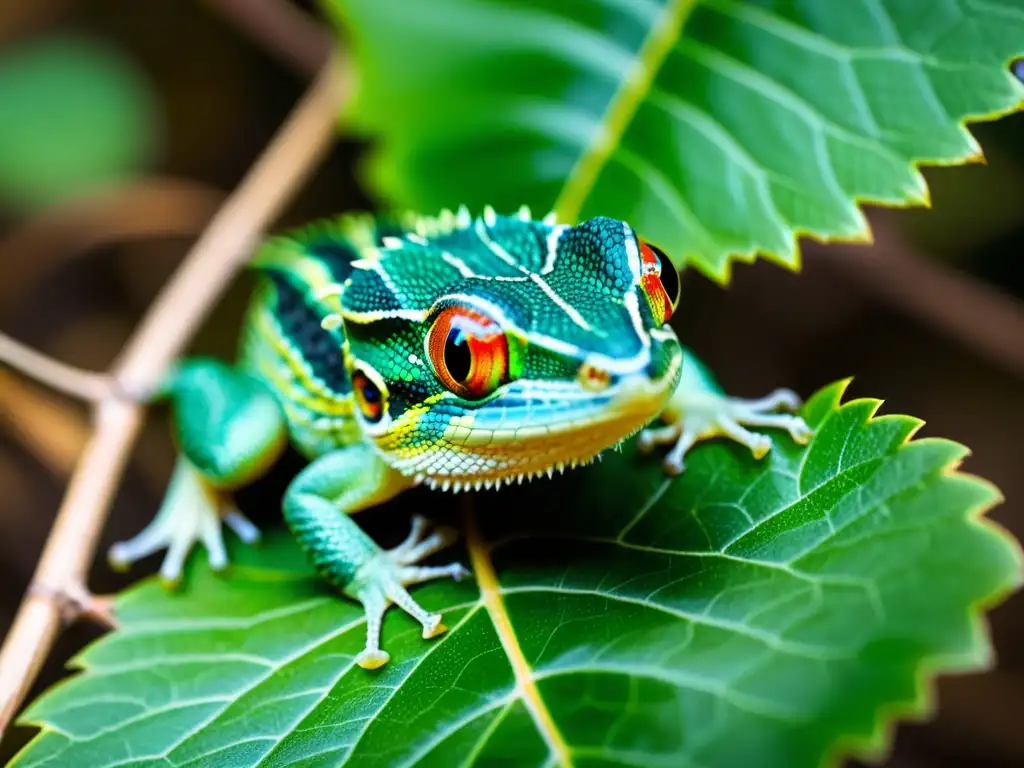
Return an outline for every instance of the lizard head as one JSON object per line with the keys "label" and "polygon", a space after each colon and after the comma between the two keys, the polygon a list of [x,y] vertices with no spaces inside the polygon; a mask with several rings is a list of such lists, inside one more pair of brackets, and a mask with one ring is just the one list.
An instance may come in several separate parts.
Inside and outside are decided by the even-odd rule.
{"label": "lizard head", "polygon": [[571,227],[530,219],[527,212],[511,217],[496,216],[491,209],[475,220],[464,210],[435,219],[421,219],[401,236],[382,238],[355,267],[342,289],[340,313],[345,330],[345,359],[362,428],[391,466],[433,486],[460,488],[514,481],[586,462],[641,429],[664,408],[679,378],[683,352],[668,323],[678,300],[679,274],[670,260],[657,248],[642,241],[627,223],[602,216]]}

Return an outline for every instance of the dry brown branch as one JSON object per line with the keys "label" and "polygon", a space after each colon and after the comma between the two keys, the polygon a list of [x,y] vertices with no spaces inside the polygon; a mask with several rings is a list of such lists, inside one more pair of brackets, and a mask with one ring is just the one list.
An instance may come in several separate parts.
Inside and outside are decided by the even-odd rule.
{"label": "dry brown branch", "polygon": [[[86,255],[96,247],[125,240],[154,237],[196,235],[207,224],[223,200],[224,194],[202,183],[171,178],[151,177],[135,182],[115,186],[61,202],[43,209],[0,239],[0,263],[17,261],[21,268],[0,283],[0,304],[17,296],[38,296],[37,284],[56,266]],[[18,376],[0,371],[0,420],[37,459],[60,477],[70,474],[90,431],[85,417],[76,408]],[[105,373],[82,370],[54,360],[0,333],[0,361],[37,381],[91,403],[106,394],[113,380]]]}
{"label": "dry brown branch", "polygon": [[302,75],[311,76],[319,70],[330,53],[332,43],[330,32],[307,13],[294,5],[283,0],[207,0],[208,4]]}
{"label": "dry brown branch", "polygon": [[33,456],[61,479],[71,472],[80,453],[89,436],[89,426],[84,412],[44,389],[15,375],[0,370],[0,423],[14,434]]}
{"label": "dry brown branch", "polygon": [[[171,362],[181,351],[244,261],[264,229],[273,221],[329,148],[338,116],[351,88],[348,69],[340,59],[331,59],[273,140],[211,222],[131,338],[111,374],[124,390],[139,393],[148,392],[157,384]],[[140,405],[106,396],[95,406],[95,429],[77,465],[29,589],[0,652],[0,736],[4,732],[18,710],[54,642],[68,604],[84,604],[86,578],[111,501],[144,415]]]}
{"label": "dry brown branch", "polygon": [[1009,372],[1024,378],[1024,303],[966,274],[919,253],[900,236],[888,213],[879,211],[872,219],[874,246],[833,244],[827,246],[808,244],[808,253],[864,291],[890,305],[897,311],[912,316],[962,343],[968,348]]}
{"label": "dry brown branch", "polygon": [[193,236],[205,226],[224,200],[221,192],[201,183],[171,178],[152,177],[133,183],[114,186],[91,194],[86,198],[74,198],[45,209],[0,239],[0,263],[19,262],[18,273],[0,282],[0,304],[9,304],[14,298],[27,293],[29,284],[41,277],[58,261],[84,254],[101,245],[122,241],[163,236]]}
{"label": "dry brown branch", "polygon": [[53,389],[89,402],[96,402],[111,393],[112,379],[109,375],[85,370],[61,362],[39,352],[13,339],[5,334],[0,333],[0,362],[5,363]]}

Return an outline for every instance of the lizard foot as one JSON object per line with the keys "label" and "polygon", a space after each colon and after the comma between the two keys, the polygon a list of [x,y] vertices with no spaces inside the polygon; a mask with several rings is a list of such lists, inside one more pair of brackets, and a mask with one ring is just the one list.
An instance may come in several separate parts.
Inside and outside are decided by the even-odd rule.
{"label": "lizard foot", "polygon": [[447,631],[440,614],[427,612],[411,597],[405,587],[437,578],[448,577],[459,580],[470,574],[459,562],[441,566],[417,566],[420,560],[450,545],[456,538],[455,530],[441,527],[427,536],[428,521],[417,514],[412,521],[412,527],[407,539],[394,549],[379,552],[359,568],[352,582],[345,591],[363,603],[367,621],[367,635],[365,648],[356,658],[356,664],[365,669],[375,669],[384,665],[390,658],[389,654],[380,648],[380,635],[383,615],[392,602],[408,613],[423,626],[423,639],[433,638]]}
{"label": "lizard foot", "polygon": [[210,567],[217,572],[229,565],[221,525],[225,524],[246,544],[254,543],[260,536],[259,529],[240,512],[204,483],[196,472],[185,464],[179,463],[163,504],[154,519],[135,538],[113,544],[108,551],[108,560],[112,568],[126,570],[135,562],[161,549],[168,550],[160,568],[160,576],[166,585],[172,587],[179,583],[185,560],[196,543],[201,543],[207,551]]}
{"label": "lizard foot", "polygon": [[790,413],[778,413],[777,410],[796,411],[802,402],[793,390],[779,389],[763,398],[751,400],[720,396],[706,391],[677,394],[663,416],[665,426],[649,428],[642,431],[638,438],[638,448],[643,453],[649,453],[657,445],[673,445],[663,462],[666,473],[680,475],[685,467],[684,456],[699,441],[715,437],[725,436],[749,448],[756,460],[764,457],[772,447],[772,439],[766,435],[749,431],[745,426],[785,429],[798,444],[808,444],[813,432],[803,419]]}

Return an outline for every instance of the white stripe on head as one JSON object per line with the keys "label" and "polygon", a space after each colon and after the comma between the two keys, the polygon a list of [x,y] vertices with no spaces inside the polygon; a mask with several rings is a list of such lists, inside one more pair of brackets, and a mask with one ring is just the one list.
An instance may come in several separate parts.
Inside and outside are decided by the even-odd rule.
{"label": "white stripe on head", "polygon": [[557,225],[552,227],[546,238],[546,250],[545,262],[540,273],[542,275],[548,274],[553,271],[557,257],[558,244],[562,236],[569,228],[567,225]]}
{"label": "white stripe on head", "polygon": [[341,316],[348,322],[359,324],[367,324],[386,319],[400,319],[415,322],[424,322],[427,316],[427,312],[418,310],[401,309],[393,310],[380,310],[364,312],[357,312],[350,310],[341,312]]}
{"label": "white stripe on head", "polygon": [[529,276],[535,284],[537,284],[548,297],[567,314],[572,321],[585,331],[593,331],[592,327],[583,317],[580,313],[560,296],[555,291],[540,275],[531,272]]}
{"label": "white stripe on head", "polygon": [[649,351],[651,339],[644,327],[639,308],[639,301],[636,291],[640,284],[642,272],[642,260],[635,233],[628,223],[623,222],[624,236],[624,242],[627,255],[627,262],[633,277],[633,281],[624,298],[625,305],[636,333],[640,338],[645,349]]}
{"label": "white stripe on head", "polygon": [[475,273],[464,261],[448,251],[441,251],[441,258],[451,266],[458,270],[461,276],[465,278],[478,278],[487,279]]}

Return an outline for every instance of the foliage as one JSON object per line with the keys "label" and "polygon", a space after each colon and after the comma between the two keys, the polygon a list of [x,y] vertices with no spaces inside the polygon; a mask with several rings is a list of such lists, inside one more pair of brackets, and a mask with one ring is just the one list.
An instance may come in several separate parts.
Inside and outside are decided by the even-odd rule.
{"label": "foliage", "polygon": [[454,0],[411,4],[397,0],[326,0],[356,50],[361,82],[360,97],[350,112],[351,125],[381,142],[369,169],[374,187],[395,204],[428,211],[463,203],[512,210],[525,203],[536,209],[555,208],[568,222],[597,213],[626,219],[673,257],[725,282],[732,258],[751,260],[759,253],[795,267],[799,232],[823,239],[867,239],[868,231],[858,200],[896,205],[925,203],[929,193],[915,164],[978,161],[982,153],[962,121],[1012,112],[1024,102],[1024,86],[1010,73],[1009,60],[1024,53],[1024,8],[1015,0],[852,0],[848,2],[794,2],[790,0],[658,0],[547,3],[539,0]]}
{"label": "foliage", "polygon": [[[883,745],[884,712],[921,712],[927,703],[923,672],[977,668],[989,659],[977,610],[1018,584],[1020,565],[1016,546],[977,516],[998,498],[992,486],[954,471],[966,450],[939,438],[907,441],[920,422],[905,416],[873,417],[878,402],[859,400],[840,405],[843,383],[819,392],[803,409],[817,436],[807,448],[785,440],[761,463],[733,444],[705,444],[691,455],[689,470],[679,480],[664,479],[657,460],[639,458],[631,447],[588,470],[512,492],[476,495],[468,558],[480,583],[437,583],[416,592],[430,610],[444,610],[451,631],[435,641],[423,641],[413,620],[394,611],[385,622],[384,641],[393,654],[391,664],[372,674],[353,665],[365,628],[357,607],[332,595],[313,578],[288,537],[274,536],[261,553],[247,552],[232,578],[219,580],[193,561],[187,598],[168,594],[150,580],[121,596],[116,609],[121,628],[86,650],[77,663],[86,669],[33,704],[25,718],[46,728],[14,765],[261,765],[490,765],[499,756],[518,765],[541,765],[552,750],[570,752],[576,764],[813,766],[838,741],[876,749]],[[507,621],[516,640],[504,646],[496,628]]]}
{"label": "foliage", "polygon": [[56,36],[10,47],[0,59],[0,175],[0,196],[6,204],[24,207],[45,204],[67,196],[87,192],[97,186],[130,178],[148,163],[160,140],[158,108],[148,85],[131,60],[102,43],[85,37]]}

